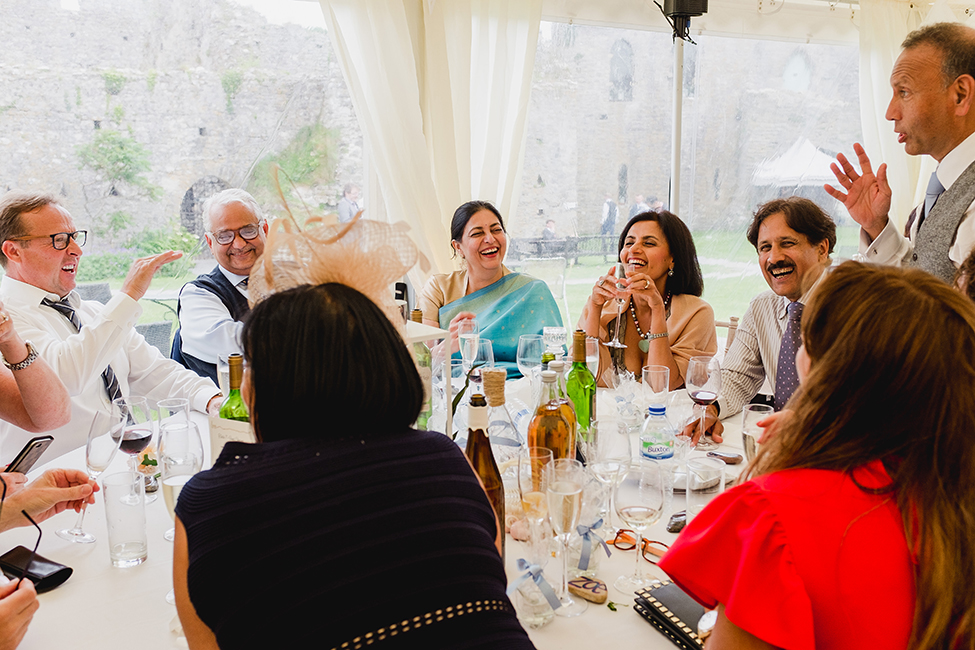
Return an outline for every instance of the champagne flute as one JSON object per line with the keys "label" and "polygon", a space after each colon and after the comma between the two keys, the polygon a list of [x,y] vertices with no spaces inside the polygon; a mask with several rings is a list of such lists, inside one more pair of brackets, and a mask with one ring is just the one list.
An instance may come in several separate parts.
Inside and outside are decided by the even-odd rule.
{"label": "champagne flute", "polygon": [[[165,503],[171,518],[175,521],[175,506],[181,489],[190,478],[202,469],[204,456],[202,441],[196,423],[174,417],[168,421],[160,423],[159,458],[162,468],[162,488]],[[171,589],[166,598],[167,602],[175,605],[175,593]],[[168,541],[173,541],[176,529],[172,529],[172,537],[169,531],[164,535]]]}
{"label": "champagne flute", "polygon": [[492,340],[481,338],[477,341],[476,351],[472,364],[471,375],[471,380],[474,385],[474,389],[472,393],[483,393],[483,382],[481,372],[483,368],[493,368],[495,364],[495,360]]}
{"label": "champagne flute", "polygon": [[572,459],[558,459],[551,462],[546,467],[543,473],[549,519],[554,532],[561,543],[560,550],[562,570],[562,585],[560,597],[561,606],[556,610],[556,614],[563,617],[571,617],[579,615],[588,609],[587,601],[574,599],[568,589],[568,565],[569,543],[581,516],[582,492],[586,477],[585,470],[579,461]]}
{"label": "champagne flute", "polygon": [[612,523],[612,514],[615,510],[615,489],[632,457],[632,452],[629,431],[624,423],[600,422],[591,425],[594,432],[591,454],[592,461],[588,465],[591,472],[600,483],[610,488],[610,502],[608,508],[604,507],[600,514],[608,530],[616,528]]}
{"label": "champagne flute", "polygon": [[[89,478],[95,479],[108,468],[115,456],[122,440],[122,432],[125,422],[125,413],[114,403],[109,413],[96,412],[88,435],[86,447],[86,467]],[[55,533],[63,539],[78,543],[91,543],[95,541],[95,536],[82,530],[88,502],[84,503],[74,526],[69,529],[59,529]]]}
{"label": "champagne flute", "polygon": [[[617,314],[615,332],[613,339],[604,343],[607,347],[620,348],[628,347],[619,340],[624,300],[624,298],[616,298],[617,306]],[[614,271],[615,276],[618,280],[616,284],[616,289],[623,292],[627,286],[618,281],[625,277],[625,265],[617,261]]]}
{"label": "champagne flute", "polygon": [[594,337],[586,337],[586,359],[587,365],[594,378],[599,379],[598,371],[599,359],[598,338]]}
{"label": "champagne flute", "polygon": [[717,449],[718,445],[705,435],[706,407],[716,401],[719,395],[721,386],[721,368],[717,357],[699,356],[690,359],[685,380],[688,395],[701,410],[699,425],[701,433],[696,448],[701,451],[709,451]]}
{"label": "champagne flute", "polygon": [[469,372],[477,353],[480,336],[479,325],[475,319],[466,319],[458,322],[458,333],[460,350],[465,372]]}
{"label": "champagne flute", "polygon": [[528,378],[532,396],[531,404],[537,402],[537,392],[539,385],[538,379],[536,375],[541,366],[541,360],[544,348],[542,335],[538,334],[520,335],[519,339],[516,359],[519,370],[523,376]]}
{"label": "champagne flute", "polygon": [[547,514],[547,498],[543,488],[543,471],[553,460],[553,450],[543,447],[527,447],[519,455],[518,478],[519,494],[529,527],[531,554],[530,561],[534,564],[541,564],[537,560],[545,554],[540,544],[542,533],[541,528]]}
{"label": "champagne flute", "polygon": [[664,490],[662,469],[656,461],[644,458],[630,460],[621,472],[622,478],[614,488],[616,513],[624,523],[635,531],[637,536],[635,573],[631,576],[620,576],[613,585],[622,592],[631,593],[648,586],[655,581],[643,574],[641,562],[643,551],[643,533],[661,518],[664,505]]}

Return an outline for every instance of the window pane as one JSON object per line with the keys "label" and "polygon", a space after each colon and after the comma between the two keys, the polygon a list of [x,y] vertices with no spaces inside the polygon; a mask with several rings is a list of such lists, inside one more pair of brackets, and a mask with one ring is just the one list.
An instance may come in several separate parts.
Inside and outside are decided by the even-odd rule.
{"label": "window pane", "polygon": [[[717,319],[742,315],[752,297],[767,288],[744,232],[757,205],[772,198],[797,194],[813,199],[837,220],[839,235],[836,257],[855,253],[856,231],[845,211],[821,189],[832,177],[828,166],[837,151],[848,151],[860,137],[857,48],[853,46],[817,45],[697,35],[697,45],[685,44],[681,217],[693,232],[706,281],[704,298],[713,305]],[[655,205],[669,207],[674,49],[671,34],[558,23],[543,23],[536,58],[519,213],[512,218],[509,263],[516,266],[526,257],[565,255],[570,261],[567,288],[570,322],[574,325],[598,275],[605,273],[616,256],[618,234],[632,213]],[[614,227],[607,227],[602,216],[615,205],[618,214]],[[542,238],[548,220],[554,220],[557,240]]]}
{"label": "window pane", "polygon": [[0,67],[0,128],[4,142],[0,168],[4,187],[56,192],[79,228],[91,231],[77,278],[80,283],[108,281],[117,290],[133,258],[175,247],[186,252],[184,259],[162,270],[149,295],[160,302],[145,304],[144,321],[173,320],[176,295],[185,281],[213,268],[214,262],[202,239],[201,205],[209,195],[226,187],[245,187],[272,216],[282,212],[270,174],[272,162],[280,165],[299,188],[296,194],[282,176],[285,192],[297,214],[302,214],[297,194],[314,210],[334,211],[346,182],[362,183],[362,140],[341,71],[333,54],[318,3],[283,0],[256,2],[171,3],[162,1],[81,3],[63,0],[58,7],[18,1],[5,8],[1,29],[10,61]]}

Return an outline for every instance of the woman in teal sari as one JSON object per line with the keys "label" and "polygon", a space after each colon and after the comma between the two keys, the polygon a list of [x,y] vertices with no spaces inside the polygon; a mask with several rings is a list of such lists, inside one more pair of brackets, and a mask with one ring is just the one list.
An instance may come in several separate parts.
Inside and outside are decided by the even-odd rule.
{"label": "woman in teal sari", "polygon": [[521,377],[516,362],[519,337],[524,334],[541,334],[544,326],[564,326],[559,309],[546,283],[527,275],[512,272],[503,265],[507,244],[502,216],[492,204],[482,201],[472,201],[462,205],[455,211],[451,225],[452,248],[465,262],[463,271],[432,276],[418,297],[418,307],[422,310],[425,324],[451,330],[451,352],[459,354],[457,331],[459,322],[468,319],[477,319],[481,338],[492,340],[496,367],[505,367],[509,378]]}

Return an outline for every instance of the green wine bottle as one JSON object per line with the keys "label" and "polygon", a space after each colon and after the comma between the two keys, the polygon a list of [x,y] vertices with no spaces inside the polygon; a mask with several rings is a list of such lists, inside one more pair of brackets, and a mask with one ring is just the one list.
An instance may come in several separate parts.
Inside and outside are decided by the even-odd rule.
{"label": "green wine bottle", "polygon": [[581,330],[575,330],[573,337],[573,343],[572,368],[569,373],[567,382],[566,391],[575,408],[579,433],[589,441],[588,436],[592,423],[596,421],[596,382],[586,363],[586,333]]}
{"label": "green wine bottle", "polygon": [[[413,355],[423,386],[423,404],[415,425],[417,429],[426,430],[429,419],[432,414],[432,354],[427,344],[421,341],[413,343]],[[422,323],[422,310],[414,309],[411,313],[411,320],[418,323]]]}
{"label": "green wine bottle", "polygon": [[219,415],[221,419],[249,422],[249,414],[240,392],[240,387],[243,374],[243,359],[240,353],[229,354],[229,393],[220,408]]}

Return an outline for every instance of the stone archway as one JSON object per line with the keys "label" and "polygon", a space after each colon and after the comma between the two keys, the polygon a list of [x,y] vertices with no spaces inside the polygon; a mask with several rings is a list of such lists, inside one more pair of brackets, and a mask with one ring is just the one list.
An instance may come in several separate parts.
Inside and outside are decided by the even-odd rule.
{"label": "stone archway", "polygon": [[181,202],[180,215],[181,224],[187,231],[198,237],[202,237],[204,230],[202,216],[203,204],[208,197],[231,187],[229,183],[215,176],[206,176],[197,180],[185,193]]}

